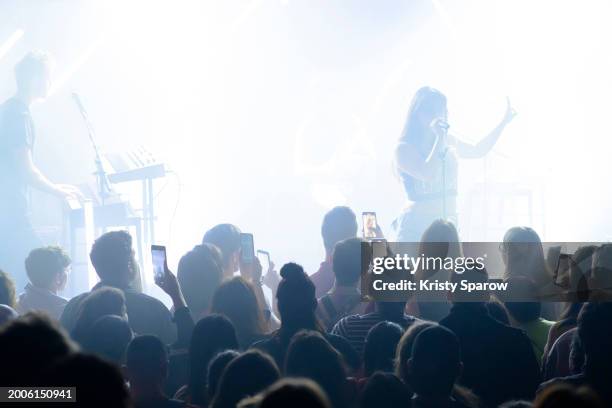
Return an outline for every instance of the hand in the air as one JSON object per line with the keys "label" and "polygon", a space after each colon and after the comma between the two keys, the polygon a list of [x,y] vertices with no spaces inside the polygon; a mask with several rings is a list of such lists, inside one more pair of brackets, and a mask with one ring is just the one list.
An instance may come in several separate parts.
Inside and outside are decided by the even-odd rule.
{"label": "hand in the air", "polygon": [[262,276],[262,266],[258,258],[254,257],[252,262],[246,263],[241,260],[240,265],[240,273],[242,277],[254,284],[258,284],[261,280]]}
{"label": "hand in the air", "polygon": [[281,279],[278,273],[275,269],[275,267],[274,263],[270,261],[270,264],[267,273],[264,275],[263,280],[264,285],[271,289],[273,291],[275,291],[279,284]]}
{"label": "hand in the air", "polygon": [[164,268],[165,272],[161,279],[155,279],[155,283],[167,294],[169,295],[176,307],[177,304],[184,303],[183,295],[177,277],[169,269],[165,263]]}
{"label": "hand in the air", "polygon": [[501,121],[505,124],[507,124],[511,122],[517,114],[517,112],[512,106],[509,97],[506,97],[507,103],[507,105],[503,120]]}

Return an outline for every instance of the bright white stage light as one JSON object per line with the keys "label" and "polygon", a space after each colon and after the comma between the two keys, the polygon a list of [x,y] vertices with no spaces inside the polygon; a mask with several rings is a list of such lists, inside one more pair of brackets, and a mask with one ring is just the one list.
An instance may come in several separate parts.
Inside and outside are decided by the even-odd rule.
{"label": "bright white stage light", "polygon": [[12,33],[9,37],[0,47],[0,59],[6,55],[21,38],[22,38],[24,34],[24,30],[22,29],[17,29],[16,31]]}
{"label": "bright white stage light", "polygon": [[53,82],[49,91],[49,97],[53,96],[57,91],[63,87],[65,83],[69,81],[72,76],[85,64],[100,45],[102,43],[102,39],[99,39],[93,43],[81,54],[77,58],[69,67],[58,79]]}
{"label": "bright white stage light", "polygon": [[[143,144],[155,151],[180,175],[183,186],[178,212],[173,192],[168,189],[158,196],[158,234],[161,241],[172,222],[174,262],[199,240],[206,229],[218,222],[234,222],[255,235],[256,246],[274,250],[277,265],[298,258],[310,272],[318,267],[323,248],[316,243],[296,249],[287,235],[315,237],[325,209],[336,204],[350,204],[356,211],[375,210],[386,231],[404,204],[405,196],[392,168],[393,149],[402,129],[412,96],[421,85],[432,85],[448,95],[451,130],[469,141],[478,141],[501,119],[507,94],[519,113],[486,161],[470,160],[461,161],[459,201],[466,199],[475,188],[487,184],[486,197],[475,198],[480,207],[463,205],[459,220],[462,234],[468,234],[468,210],[475,214],[470,239],[499,239],[509,226],[530,224],[519,199],[496,199],[494,185],[519,185],[537,192],[533,227],[547,240],[597,239],[600,235],[590,233],[607,212],[612,195],[604,187],[609,145],[605,120],[612,83],[608,74],[612,63],[609,50],[611,6],[602,0],[567,1],[477,0],[467,3],[444,0],[430,0],[400,7],[398,2],[380,2],[365,15],[366,2],[302,2],[246,0],[236,2],[148,1],[123,2],[117,14],[117,2],[95,2],[105,38],[103,52],[94,52],[97,44],[79,51],[53,87],[55,93],[79,70],[83,72],[82,92],[91,96],[93,110],[113,119],[101,124],[100,135],[127,134],[126,144]],[[101,138],[100,144],[108,150],[122,150],[124,141]],[[567,215],[588,204],[593,210],[578,220]],[[321,79],[311,86],[312,77]]]}

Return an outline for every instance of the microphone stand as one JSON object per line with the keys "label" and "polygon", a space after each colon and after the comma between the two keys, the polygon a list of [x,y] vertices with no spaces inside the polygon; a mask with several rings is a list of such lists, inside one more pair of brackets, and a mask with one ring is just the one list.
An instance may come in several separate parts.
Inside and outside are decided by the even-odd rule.
{"label": "microphone stand", "polygon": [[447,199],[446,176],[446,158],[448,150],[448,147],[444,147],[444,148],[441,154],[442,168],[442,219],[446,221],[447,219]]}
{"label": "microphone stand", "polygon": [[[448,151],[448,146],[442,146],[442,151],[440,154],[440,158],[442,166],[442,219],[446,221],[447,219],[447,201],[446,178],[446,158]],[[446,137],[448,129],[448,125],[446,121],[442,121],[443,125],[444,132],[443,136],[436,134],[436,138],[433,146],[425,161],[428,162],[432,159],[438,147],[438,144],[446,142]],[[439,119],[434,119],[433,123]]]}
{"label": "microphone stand", "polygon": [[89,119],[88,114],[83,105],[78,94],[73,91],[72,96],[75,102],[86,125],[88,132],[88,136],[94,152],[95,158],[94,160],[96,169],[95,174],[97,180],[98,192],[100,196],[102,205],[105,205],[105,200],[112,196],[112,189],[105,170],[104,169],[98,147],[96,141],[94,128]]}

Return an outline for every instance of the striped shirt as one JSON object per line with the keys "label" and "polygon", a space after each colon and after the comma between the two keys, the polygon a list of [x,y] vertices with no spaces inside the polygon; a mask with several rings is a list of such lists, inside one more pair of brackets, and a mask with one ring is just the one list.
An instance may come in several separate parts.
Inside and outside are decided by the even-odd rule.
{"label": "striped shirt", "polygon": [[[345,338],[358,353],[362,356],[366,337],[371,328],[378,323],[386,320],[380,312],[374,312],[369,314],[359,315],[353,315],[345,317],[336,323],[331,332],[331,333]],[[406,329],[418,319],[405,314],[403,320],[394,322]]]}

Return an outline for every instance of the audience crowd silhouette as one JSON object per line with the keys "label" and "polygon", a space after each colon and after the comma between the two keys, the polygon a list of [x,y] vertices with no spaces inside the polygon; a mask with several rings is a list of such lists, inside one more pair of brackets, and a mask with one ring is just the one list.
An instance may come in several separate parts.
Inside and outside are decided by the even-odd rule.
{"label": "audience crowd silhouette", "polygon": [[[543,408],[612,406],[612,304],[602,301],[611,279],[612,245],[586,246],[575,252],[567,279],[579,290],[567,303],[498,299],[484,289],[471,294],[469,299],[450,292],[441,300],[407,299],[401,302],[363,301],[360,291],[362,239],[357,238],[357,217],[349,207],[335,207],[324,216],[321,231],[326,258],[311,276],[298,263],[286,263],[277,273],[272,262],[265,272],[256,258],[247,266],[241,256],[240,228],[222,223],[205,232],[203,240],[181,258],[176,275],[167,268],[156,282],[173,303],[169,310],[161,301],[142,292],[130,234],[124,231],[108,232],[96,239],[89,256],[100,281],[90,291],[66,300],[59,294],[69,278],[70,257],[59,247],[35,248],[24,261],[29,281],[25,287],[15,287],[9,271],[0,272],[0,387],[76,387],[76,402],[65,404],[74,407],[132,407],[139,408],[194,407],[230,408],[237,407],[317,407],[324,408],[417,407],[421,408],[532,407]],[[551,284],[551,271],[536,231],[518,226],[506,232],[502,245],[506,281],[527,294]],[[425,252],[433,250],[431,242],[446,242],[460,254],[461,245],[455,225],[438,219],[425,231],[419,248]],[[490,280],[486,271],[471,271],[461,274],[462,279],[479,284]],[[535,243],[531,254],[514,253],[517,242]],[[601,282],[599,293],[586,293],[591,280]],[[272,293],[271,301],[264,294],[264,287]]]}

